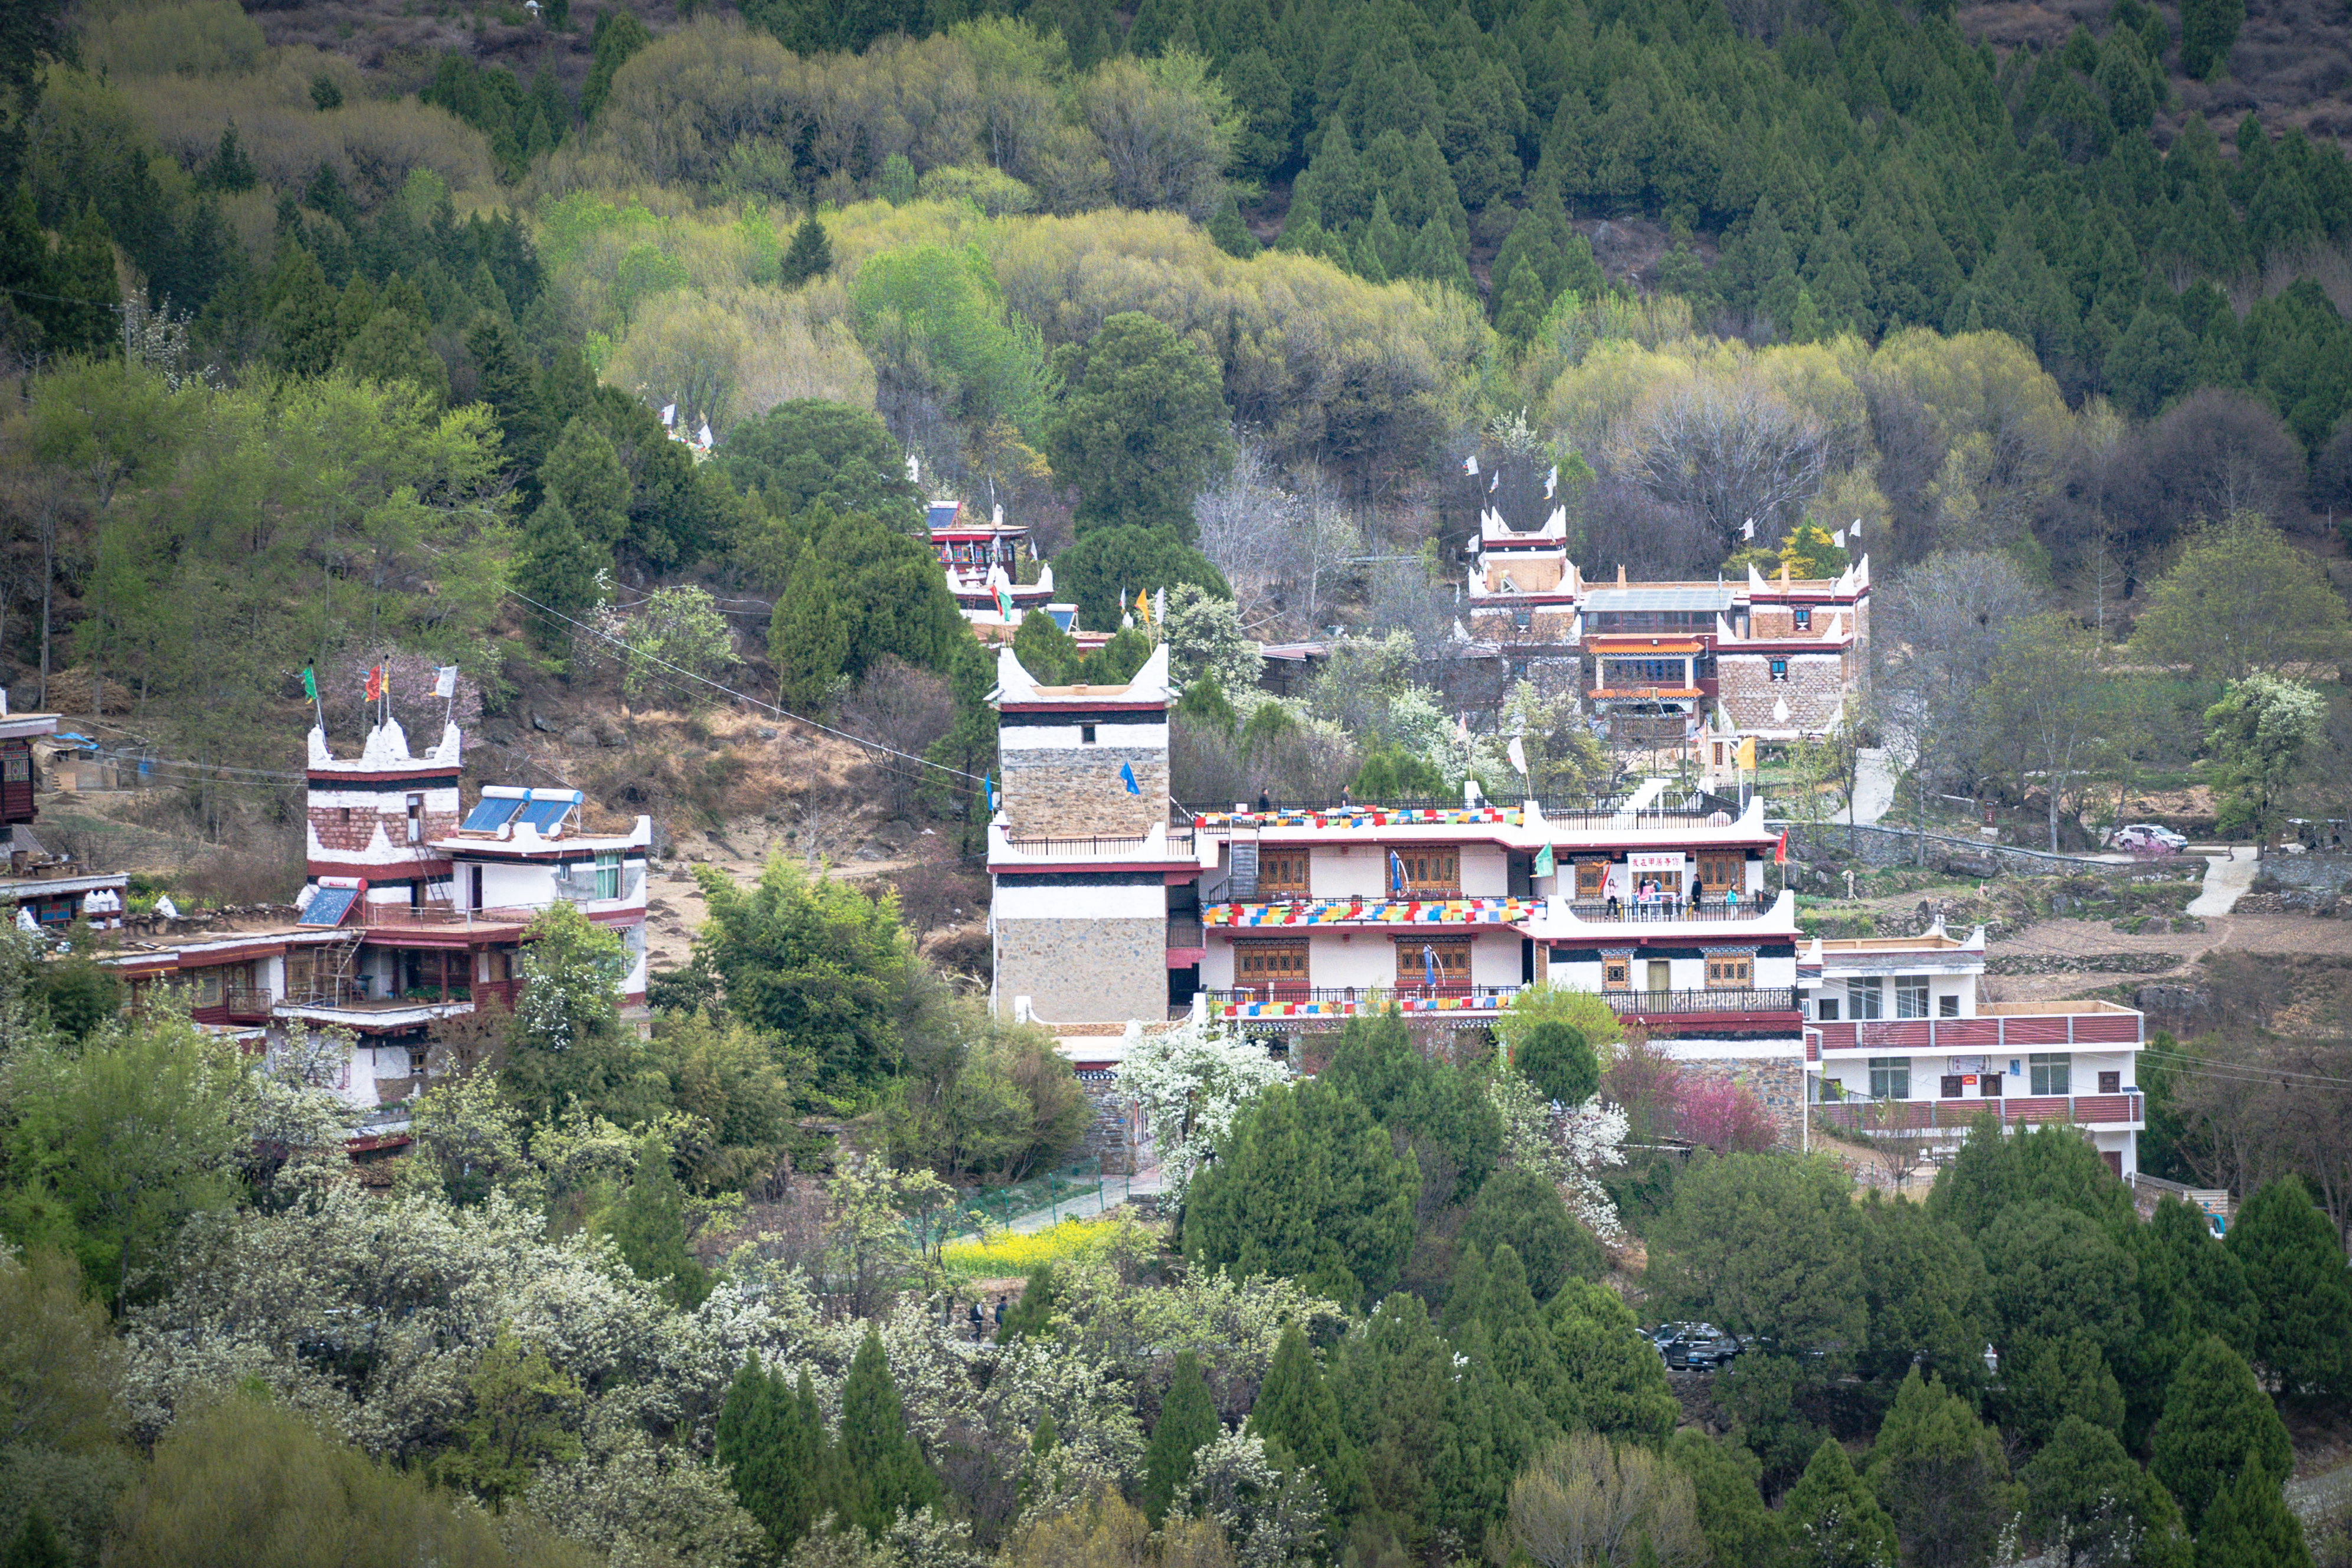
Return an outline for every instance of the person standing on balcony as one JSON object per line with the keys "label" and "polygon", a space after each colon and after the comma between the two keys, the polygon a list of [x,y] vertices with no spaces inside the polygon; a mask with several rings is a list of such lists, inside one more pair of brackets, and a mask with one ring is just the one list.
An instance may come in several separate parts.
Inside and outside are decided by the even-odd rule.
{"label": "person standing on balcony", "polygon": [[1727,918],[1737,918],[1738,904],[1738,891],[1737,883],[1727,884],[1725,895],[1725,905]]}
{"label": "person standing on balcony", "polygon": [[1695,874],[1690,883],[1688,910],[1692,917],[1696,917],[1704,902],[1704,886],[1703,878]]}

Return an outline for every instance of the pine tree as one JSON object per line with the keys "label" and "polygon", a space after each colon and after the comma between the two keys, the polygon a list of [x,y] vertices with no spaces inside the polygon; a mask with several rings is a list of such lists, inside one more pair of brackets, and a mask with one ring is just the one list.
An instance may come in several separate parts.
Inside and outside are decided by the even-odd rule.
{"label": "pine tree", "polygon": [[1022,1294],[1008,1311],[998,1331],[999,1341],[1007,1343],[1025,1337],[1045,1338],[1048,1333],[1056,1291],[1052,1264],[1040,1264],[1028,1274]]}
{"label": "pine tree", "polygon": [[331,368],[341,347],[337,319],[339,298],[329,287],[316,258],[302,246],[282,241],[265,293],[269,326],[275,343],[272,362],[288,374],[305,376],[323,375]]}
{"label": "pine tree", "polygon": [[1164,1517],[1172,1500],[1191,1476],[1194,1454],[1219,1434],[1219,1423],[1194,1353],[1185,1350],[1176,1359],[1171,1385],[1151,1433],[1145,1458],[1145,1478],[1142,1500],[1147,1517],[1156,1528]]}
{"label": "pine tree", "polygon": [[536,473],[556,434],[541,401],[538,374],[512,329],[493,315],[482,314],[466,336],[466,345],[476,368],[478,394],[497,417],[502,433],[501,456],[505,463],[530,476],[530,489],[537,490]]}
{"label": "pine tree", "polygon": [[814,213],[811,211],[795,229],[793,238],[780,264],[780,278],[785,287],[793,287],[833,270],[833,257],[827,231]]}
{"label": "pine tree", "polygon": [[1300,183],[1311,183],[1319,225],[1333,234],[1351,232],[1354,226],[1370,216],[1372,194],[1344,118],[1335,113],[1326,123],[1318,150]]}
{"label": "pine tree", "polygon": [[2254,1461],[2282,1479],[2292,1467],[2292,1446],[2276,1411],[2244,1361],[2218,1336],[2208,1335],[2185,1357],[2168,1391],[2163,1416],[2153,1430],[2150,1472],[2173,1494],[2190,1530],[2201,1531],[2204,1515],[2221,1483],[2251,1452]]}
{"label": "pine tree", "polygon": [[2244,0],[2184,0],[2180,7],[2180,68],[2192,77],[2210,81],[2221,75],[2245,17]]}
{"label": "pine tree", "polygon": [[1344,1514],[1351,1509],[1358,1484],[1358,1462],[1341,1425],[1338,1402],[1297,1322],[1285,1326],[1244,1429],[1316,1472],[1333,1512]]}
{"label": "pine tree", "polygon": [[1247,226],[1239,211],[1237,198],[1229,186],[1206,225],[1210,237],[1227,254],[1244,260],[1255,256],[1263,248]]}
{"label": "pine tree", "polygon": [[772,617],[768,641],[769,658],[778,675],[778,703],[793,713],[814,714],[828,708],[848,653],[848,629],[836,606],[836,588],[813,549],[804,548]]}
{"label": "pine tree", "polygon": [[1539,328],[1548,307],[1542,286],[1531,261],[1522,255],[1513,265],[1496,297],[1494,319],[1496,333],[1513,345],[1525,347]]}
{"label": "pine tree", "polygon": [[891,1525],[899,1511],[918,1512],[938,1500],[940,1486],[906,1423],[900,1396],[889,1372],[878,1335],[871,1329],[854,1357],[842,1394],[838,1475],[835,1488],[836,1518],[845,1526],[855,1524],[877,1540]]}
{"label": "pine tree", "polygon": [[2024,1521],[2034,1538],[2076,1563],[2132,1563],[2143,1568],[2186,1568],[2189,1544],[2173,1499],[2124,1448],[2112,1432],[2069,1416],[2019,1476],[2024,1487]]}
{"label": "pine tree", "polygon": [[619,545],[628,526],[629,478],[609,438],[598,425],[583,415],[566,422],[561,434],[540,465],[538,476],[543,492],[560,497],[570,511],[574,524],[591,545],[609,552]]}
{"label": "pine tree", "polygon": [[1916,1365],[1907,1375],[1872,1448],[1865,1473],[1871,1490],[1894,1521],[1907,1563],[1928,1568],[1988,1561],[2001,1522],[2000,1494],[2007,1480],[2007,1466],[1998,1434],[1981,1424],[1969,1404],[1938,1382],[1924,1380]]}
{"label": "pine tree", "polygon": [[1583,1033],[1573,1026],[1556,1019],[1545,1019],[1527,1030],[1511,1053],[1510,1065],[1547,1099],[1571,1107],[1584,1103],[1599,1088],[1600,1070],[1597,1056]]}
{"label": "pine tree", "polygon": [[1785,1545],[1781,1520],[1765,1505],[1759,1490],[1761,1462],[1741,1444],[1712,1437],[1694,1427],[1674,1432],[1664,1451],[1692,1479],[1700,1526],[1716,1564],[1768,1564],[1781,1562]]}
{"label": "pine tree", "polygon": [[637,1166],[631,1185],[605,1225],[625,1262],[639,1279],[663,1283],[664,1292],[677,1305],[690,1312],[709,1291],[709,1274],[688,1250],[684,1212],[686,1195],[674,1172],[668,1147],[658,1135],[648,1133],[639,1143]]}
{"label": "pine tree", "polygon": [[535,509],[522,528],[513,585],[518,592],[536,604],[531,610],[532,633],[542,648],[552,651],[568,644],[572,630],[555,616],[576,617],[597,603],[601,595],[600,571],[611,569],[610,557],[583,541],[559,497],[550,496]]}
{"label": "pine tree", "polygon": [[62,298],[57,303],[47,302],[48,346],[59,354],[109,352],[120,341],[115,303],[121,298],[113,246],[106,225],[93,207],[88,207],[67,233],[55,257],[46,289]]}
{"label": "pine tree", "polygon": [[1014,636],[1013,652],[1024,669],[1042,685],[1062,685],[1073,679],[1084,656],[1077,644],[1051,614],[1041,609],[1024,613]]}
{"label": "pine tree", "polygon": [[251,190],[257,183],[257,172],[239,142],[236,124],[232,118],[226,125],[213,155],[198,172],[196,182],[198,188],[230,193]]}
{"label": "pine tree", "polygon": [[2352,1389],[2352,1292],[2335,1225],[2310,1198],[2299,1177],[2289,1176],[2266,1184],[2249,1199],[2230,1228],[2226,1250],[2238,1260],[2256,1307],[2251,1360],[2269,1372],[2285,1392],[2339,1396]]}
{"label": "pine tree", "polygon": [[1466,298],[1475,297],[1475,288],[1458,239],[1441,219],[1433,215],[1417,233],[1408,256],[1407,270],[1413,276],[1452,285]]}
{"label": "pine tree", "polygon": [[2234,1479],[2220,1483],[2209,1506],[2196,1541],[2195,1568],[2311,1568],[2312,1560],[2299,1519],[2284,1500],[2282,1486],[2284,1475],[2270,1469],[2251,1448],[2239,1464]]}
{"label": "pine tree", "polygon": [[[1375,197],[1373,209],[1360,244],[1361,251],[1371,265],[1360,269],[1375,281],[1387,281],[1401,275],[1405,259],[1405,242],[1391,215],[1384,192]],[[1376,267],[1378,276],[1374,277],[1371,267]]]}
{"label": "pine tree", "polygon": [[[1462,1329],[1474,1320],[1483,1328],[1497,1377],[1518,1407],[1514,1418],[1527,1424],[1532,1442],[1539,1443],[1562,1432],[1580,1412],[1559,1360],[1550,1326],[1529,1289],[1517,1251],[1507,1242],[1496,1245],[1481,1264],[1474,1248],[1467,1252],[1446,1305],[1449,1334],[1460,1341]],[[1465,1279],[1475,1269],[1475,1280]]]}
{"label": "pine tree", "polygon": [[1822,1568],[1885,1568],[1898,1560],[1895,1522],[1854,1470],[1843,1449],[1832,1438],[1826,1438],[1815,1451],[1801,1478],[1781,1501],[1780,1514],[1794,1552],[1801,1561]]}
{"label": "pine tree", "polygon": [[825,1436],[807,1368],[800,1370],[797,1390],[786,1385],[778,1372],[762,1373],[755,1354],[738,1375],[721,1411],[717,1428],[717,1458],[728,1468],[738,1500],[765,1531],[775,1552],[785,1553],[812,1528],[825,1477]]}

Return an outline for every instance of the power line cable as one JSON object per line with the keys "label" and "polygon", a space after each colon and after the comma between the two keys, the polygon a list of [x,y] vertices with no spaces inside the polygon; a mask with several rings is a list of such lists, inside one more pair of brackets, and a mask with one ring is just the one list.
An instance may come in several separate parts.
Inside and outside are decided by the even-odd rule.
{"label": "power line cable", "polygon": [[934,770],[976,784],[985,784],[985,778],[857,736],[791,711],[644,652],[634,649],[598,628],[581,622],[509,588],[509,596],[554,620],[620,650],[626,657],[646,661],[727,696],[871,751],[898,758],[918,767]]}

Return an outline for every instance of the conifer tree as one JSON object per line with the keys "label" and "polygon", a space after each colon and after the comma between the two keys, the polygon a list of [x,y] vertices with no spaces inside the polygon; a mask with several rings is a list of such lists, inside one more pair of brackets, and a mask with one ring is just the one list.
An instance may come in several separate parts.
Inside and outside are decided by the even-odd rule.
{"label": "conifer tree", "polygon": [[1542,285],[1529,258],[1523,255],[1514,262],[1496,297],[1494,322],[1497,334],[1513,345],[1524,347],[1538,329],[1549,303],[1544,295]]}
{"label": "conifer tree", "polygon": [[110,352],[120,340],[115,304],[121,297],[113,246],[106,224],[92,205],[67,230],[41,291],[57,294],[58,300],[47,303],[48,348],[60,354]]}
{"label": "conifer tree", "polygon": [[1041,609],[1024,612],[1013,640],[1014,655],[1035,680],[1044,685],[1061,685],[1076,678],[1077,667],[1086,655],[1053,615]]}
{"label": "conifer tree", "polygon": [[1522,1406],[1500,1380],[1484,1326],[1474,1320],[1454,1343],[1456,1360],[1439,1441],[1430,1459],[1430,1522],[1465,1541],[1483,1541],[1488,1528],[1504,1519],[1510,1483],[1524,1466],[1536,1446]]}
{"label": "conifer tree", "polygon": [[1263,247],[1249,229],[1239,211],[1237,198],[1229,186],[1206,225],[1210,236],[1226,254],[1244,259],[1255,256]]}
{"label": "conifer tree", "polygon": [[764,1530],[775,1554],[786,1552],[808,1530],[815,1499],[823,1436],[805,1368],[801,1372],[801,1398],[786,1386],[779,1374],[762,1370],[755,1352],[739,1372],[720,1411],[716,1432],[716,1458],[728,1469],[736,1497]]}
{"label": "conifer tree", "polygon": [[572,630],[556,617],[576,617],[600,601],[599,571],[610,569],[610,555],[597,550],[582,538],[560,497],[548,496],[531,514],[521,531],[514,576],[515,590],[536,605],[532,612],[532,636],[547,650],[560,649],[569,642]]}
{"label": "conifer tree", "polygon": [[2311,1568],[2312,1560],[2299,1519],[2284,1500],[2282,1489],[2283,1475],[2271,1469],[2251,1448],[2238,1467],[2234,1478],[2224,1478],[2217,1487],[2196,1540],[2194,1568]]}
{"label": "conifer tree", "polygon": [[2131,1343],[2119,1374],[2126,1402],[2126,1440],[2139,1448],[2163,1410],[2165,1395],[2183,1359],[2207,1333],[2218,1335],[2244,1356],[2252,1351],[2256,1307],[2238,1256],[2212,1234],[2206,1216],[2179,1197],[2167,1197],[2147,1223],[2132,1233],[2142,1332]]}
{"label": "conifer tree", "polygon": [[1142,1500],[1146,1515],[1156,1527],[1162,1521],[1173,1498],[1191,1477],[1194,1454],[1219,1434],[1218,1419],[1193,1352],[1184,1351],[1176,1358],[1171,1385],[1151,1433],[1144,1461],[1145,1474]]}
{"label": "conifer tree", "polygon": [[2210,80],[2221,75],[2245,17],[2244,0],[2184,0],[2180,7],[2180,68],[2199,79]]}
{"label": "conifer tree", "polygon": [[431,346],[422,320],[404,310],[382,308],[342,346],[336,367],[360,379],[383,382],[405,381],[442,402],[447,398],[447,369]]}
{"label": "conifer tree", "polygon": [[619,545],[628,527],[629,477],[605,432],[585,416],[575,416],[563,425],[562,433],[538,469],[541,490],[562,498],[576,527],[592,546],[610,552]]}
{"label": "conifer tree", "polygon": [[2352,1390],[2352,1286],[2334,1223],[2310,1198],[2299,1177],[2287,1176],[2265,1185],[2249,1199],[2230,1228],[2225,1248],[2240,1265],[2255,1306],[2251,1361],[2266,1370],[2287,1394],[2341,1394]]}
{"label": "conifer tree", "polygon": [[1908,1563],[1919,1568],[1955,1568],[1989,1560],[2002,1518],[2000,1498],[2009,1472],[1998,1435],[1980,1422],[1968,1402],[1914,1368],[1906,1378],[1872,1448],[1864,1477],[1893,1521]]}
{"label": "conifer tree", "polygon": [[213,155],[197,172],[198,188],[231,193],[252,189],[257,182],[257,172],[239,141],[235,121],[232,118],[225,127]]}
{"label": "conifer tree", "polygon": [[1695,1427],[1675,1431],[1664,1451],[1692,1479],[1700,1526],[1715,1564],[1767,1564],[1780,1562],[1785,1545],[1781,1519],[1766,1506],[1759,1490],[1761,1462],[1739,1443],[1714,1437]]}
{"label": "conifer tree", "polygon": [[530,476],[529,488],[537,493],[536,473],[556,434],[541,402],[538,373],[512,329],[496,316],[485,313],[478,319],[464,340],[476,368],[478,394],[497,417],[503,436],[500,455],[504,462]]}
{"label": "conifer tree", "polygon": [[854,1357],[843,1391],[837,1473],[833,1490],[836,1519],[845,1526],[855,1524],[877,1540],[889,1529],[898,1511],[919,1512],[940,1496],[940,1484],[906,1423],[901,1398],[889,1372],[878,1335],[871,1329]]}
{"label": "conifer tree", "polygon": [[2218,1336],[2208,1335],[2185,1357],[2168,1391],[2163,1416],[2153,1430],[2150,1472],[2171,1492],[2191,1531],[2202,1531],[2204,1514],[2220,1487],[2249,1455],[2275,1477],[2284,1478],[2292,1466],[2292,1447],[2282,1421],[2244,1361]]}
{"label": "conifer tree", "polygon": [[628,1190],[605,1226],[631,1271],[646,1281],[660,1282],[674,1303],[690,1312],[709,1292],[709,1274],[688,1249],[684,1209],[686,1195],[672,1168],[669,1148],[658,1135],[648,1132],[639,1142],[637,1166]]}
{"label": "conifer tree", "polygon": [[282,241],[264,293],[268,323],[274,340],[273,363],[285,373],[305,376],[323,375],[333,364],[341,345],[337,319],[339,298],[328,286],[323,271],[307,248],[289,241]]}
{"label": "conifer tree", "polygon": [[1334,1513],[1344,1514],[1351,1508],[1357,1488],[1358,1464],[1340,1421],[1338,1402],[1297,1322],[1285,1326],[1244,1429],[1316,1472]]}
{"label": "conifer tree", "polygon": [[827,231],[813,211],[806,215],[795,230],[792,240],[780,263],[780,277],[785,287],[793,287],[830,272],[833,266],[833,257]]}
{"label": "conifer tree", "polygon": [[1570,1107],[1580,1105],[1598,1090],[1600,1080],[1598,1058],[1582,1032],[1570,1024],[1556,1019],[1544,1019],[1527,1030],[1511,1054],[1511,1066],[1528,1081],[1544,1098]]}
{"label": "conifer tree", "polygon": [[[1378,269],[1377,282],[1391,279],[1402,273],[1406,248],[1405,242],[1391,215],[1386,193],[1377,194],[1360,245],[1362,250]],[[1369,278],[1373,276],[1370,268],[1362,268]]]}
{"label": "conifer tree", "polygon": [[1797,1560],[1818,1568],[1885,1568],[1897,1561],[1897,1542],[1894,1522],[1833,1438],[1825,1438],[1815,1451],[1801,1478],[1782,1500],[1780,1511],[1788,1538]]}
{"label": "conifer tree", "polygon": [[2096,1563],[2130,1562],[2141,1568],[2186,1568],[2191,1548],[2174,1500],[2124,1448],[2111,1431],[2069,1416],[2019,1476],[2024,1489],[2024,1521],[2029,1532],[2063,1563]]}
{"label": "conifer tree", "polygon": [[1560,1376],[1552,1408],[1555,1420],[1563,1430],[1592,1429],[1620,1438],[1654,1443],[1664,1440],[1680,1418],[1680,1406],[1669,1385],[1663,1361],[1638,1331],[1633,1311],[1612,1291],[1589,1279],[1570,1278],[1553,1300],[1547,1314]]}
{"label": "conifer tree", "polygon": [[1051,1263],[1038,1265],[1028,1274],[1023,1292],[1008,1311],[998,1331],[999,1341],[1009,1342],[1025,1337],[1045,1337],[1049,1329],[1056,1289]]}
{"label": "conifer tree", "polygon": [[848,653],[848,629],[835,604],[836,593],[830,576],[812,549],[804,548],[772,617],[768,641],[769,657],[778,677],[778,704],[795,713],[815,714],[829,706]]}

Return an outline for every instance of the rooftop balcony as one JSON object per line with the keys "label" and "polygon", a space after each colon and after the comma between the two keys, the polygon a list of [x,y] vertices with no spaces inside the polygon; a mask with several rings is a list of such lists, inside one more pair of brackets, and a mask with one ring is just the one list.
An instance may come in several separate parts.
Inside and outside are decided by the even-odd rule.
{"label": "rooftop balcony", "polygon": [[1824,1053],[1853,1052],[1931,1054],[1937,1051],[1980,1052],[2015,1049],[2046,1050],[2052,1047],[2093,1046],[2136,1048],[2142,1042],[2143,1015],[2133,1009],[2105,1001],[2063,1001],[2040,1003],[1985,1004],[1975,1017],[1905,1019],[1809,1022],[1806,1026],[1808,1061],[1820,1061]]}
{"label": "rooftop balcony", "polygon": [[1853,1100],[1811,1103],[1807,1113],[1817,1122],[1863,1133],[1927,1132],[1943,1129],[1964,1130],[1979,1115],[1991,1113],[2006,1125],[2061,1124],[2111,1130],[2137,1129],[2145,1125],[2145,1098],[2135,1090],[2114,1094],[1949,1100]]}
{"label": "rooftop balcony", "polygon": [[[1342,1018],[1395,1008],[1407,1016],[1437,1013],[1492,1018],[1523,988],[1517,986],[1428,985],[1332,988],[1276,983],[1205,992],[1212,1013],[1225,1018]],[[1673,1030],[1707,1026],[1753,1028],[1762,1024],[1784,1024],[1793,1032],[1797,1018],[1795,992],[1790,988],[1599,992],[1611,1009],[1630,1022]]]}
{"label": "rooftop balcony", "polygon": [[1200,840],[1192,829],[1155,826],[1148,832],[1137,834],[1050,836],[1010,833],[999,825],[989,827],[989,862],[993,869],[1017,868],[1024,861],[1041,864],[1148,862],[1191,865],[1201,865]]}

